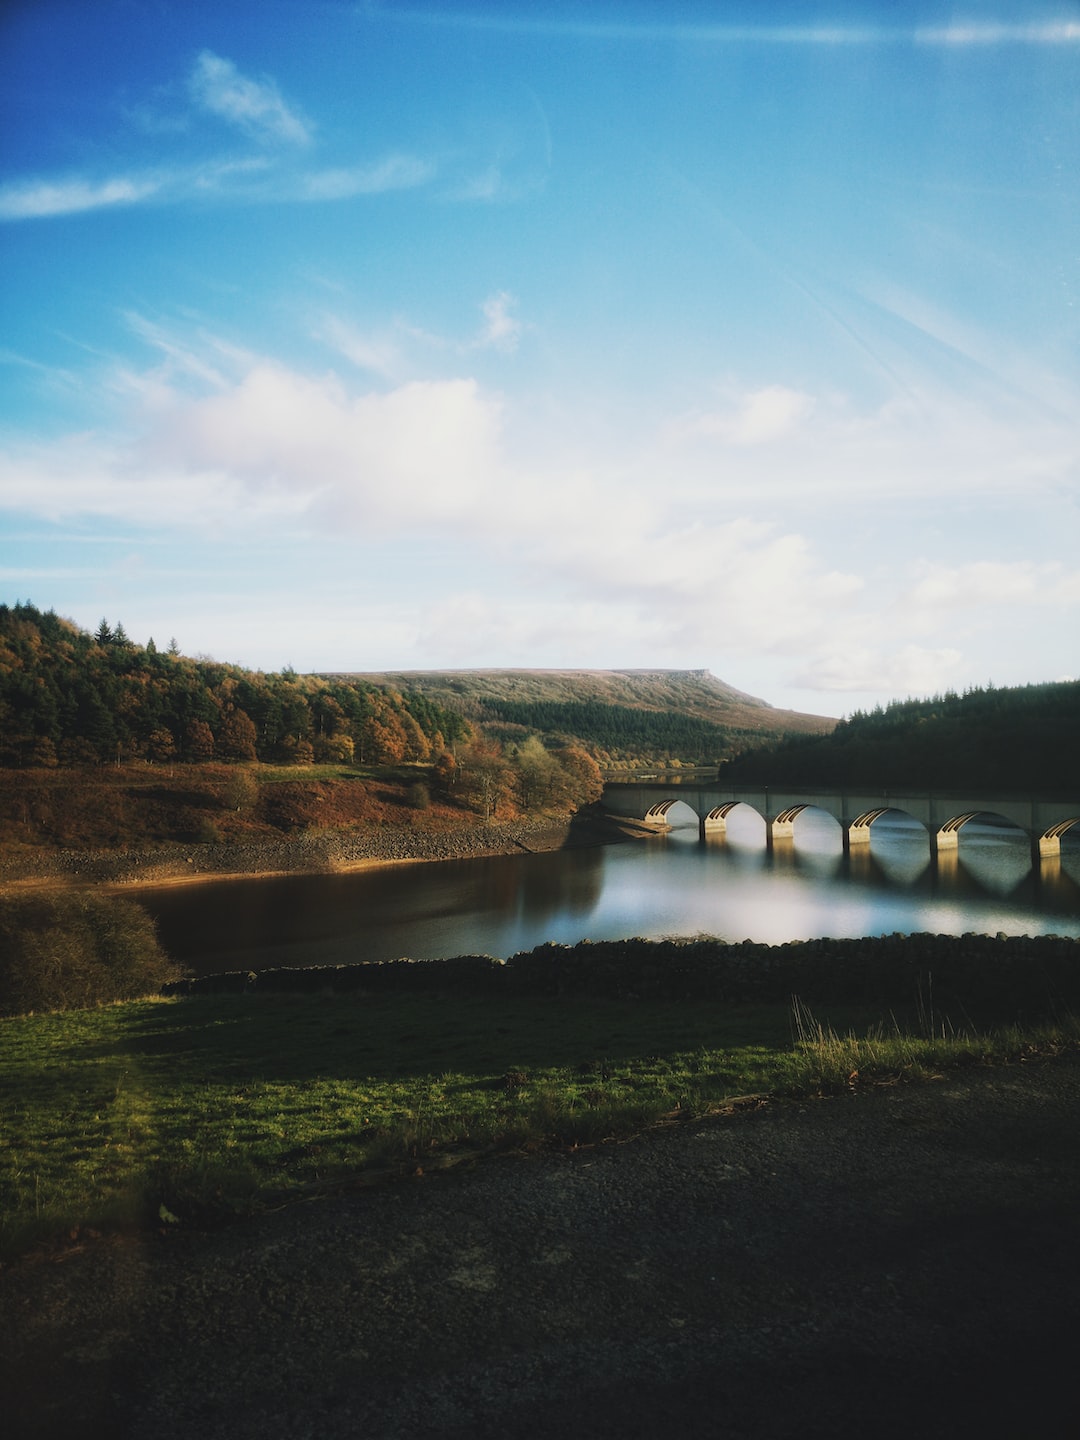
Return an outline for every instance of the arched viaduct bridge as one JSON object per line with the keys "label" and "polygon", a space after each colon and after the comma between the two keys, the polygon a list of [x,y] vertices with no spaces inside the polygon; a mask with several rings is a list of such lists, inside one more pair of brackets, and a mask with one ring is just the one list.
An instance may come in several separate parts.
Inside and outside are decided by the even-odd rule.
{"label": "arched viaduct bridge", "polygon": [[980,793],[817,789],[804,791],[748,786],[726,786],[718,781],[682,783],[681,779],[634,782],[610,782],[605,785],[601,803],[608,812],[637,820],[660,830],[668,827],[667,813],[680,800],[698,815],[701,836],[724,834],[728,815],[738,804],[748,805],[765,819],[767,845],[791,837],[799,814],[811,807],[825,811],[841,824],[845,849],[870,844],[872,825],[888,812],[900,812],[920,822],[928,831],[931,855],[935,860],[939,851],[957,849],[962,826],[977,818],[999,818],[1008,821],[1029,836],[1034,864],[1059,856],[1061,836],[1080,822],[1080,799],[1056,800]]}

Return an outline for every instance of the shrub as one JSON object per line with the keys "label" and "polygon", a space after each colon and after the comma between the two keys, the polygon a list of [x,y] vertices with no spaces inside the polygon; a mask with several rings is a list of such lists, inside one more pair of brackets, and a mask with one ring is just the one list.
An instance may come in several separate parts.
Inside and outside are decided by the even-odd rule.
{"label": "shrub", "polygon": [[222,796],[222,802],[225,808],[237,812],[254,806],[260,794],[257,780],[247,767],[237,769],[230,777],[225,786]]}
{"label": "shrub", "polygon": [[0,1015],[83,1008],[113,1001],[135,999],[157,991],[164,984],[182,977],[183,972],[160,948],[153,919],[135,901],[81,893],[41,896],[22,896],[0,899]]}
{"label": "shrub", "polygon": [[428,786],[422,782],[416,782],[408,787],[406,794],[406,802],[409,807],[416,810],[427,810],[430,806],[430,792]]}

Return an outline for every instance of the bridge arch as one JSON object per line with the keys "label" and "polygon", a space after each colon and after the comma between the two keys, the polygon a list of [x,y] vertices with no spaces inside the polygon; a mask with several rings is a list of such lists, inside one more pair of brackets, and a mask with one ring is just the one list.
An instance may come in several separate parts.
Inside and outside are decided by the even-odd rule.
{"label": "bridge arch", "polygon": [[664,800],[652,805],[647,809],[643,818],[646,824],[659,826],[666,825],[668,813],[675,804],[680,802],[673,798]]}
{"label": "bridge arch", "polygon": [[673,808],[680,805],[684,806],[691,814],[695,816],[700,824],[702,818],[700,813],[685,797],[671,797],[658,802],[649,807],[644,816],[645,823],[661,828],[670,827],[669,815]]}
{"label": "bridge arch", "polygon": [[698,819],[700,835],[725,833],[728,820],[741,804],[764,819],[767,844],[773,843],[775,822],[793,825],[806,808],[820,809],[840,824],[847,850],[868,842],[874,825],[889,812],[908,818],[928,832],[932,861],[940,851],[956,853],[962,828],[980,816],[993,816],[1027,836],[1033,863],[1060,857],[1063,836],[1080,837],[1080,800],[1004,794],[913,791],[856,791],[824,788],[800,792],[759,786],[730,786],[718,780],[691,782],[680,776],[681,782],[608,782],[602,802],[612,813],[625,815],[656,829],[668,828],[668,813],[681,801]]}
{"label": "bridge arch", "polygon": [[845,828],[845,846],[849,848],[869,845],[871,840],[871,831],[873,826],[888,815],[909,822],[913,830],[920,831],[925,835],[929,827],[906,809],[893,804],[886,804],[872,807],[860,812]]}
{"label": "bridge arch", "polygon": [[1075,827],[1080,825],[1080,815],[1071,818],[1063,820],[1047,828],[1045,832],[1039,837],[1038,846],[1040,859],[1046,859],[1060,857],[1061,851],[1061,839]]}
{"label": "bridge arch", "polygon": [[703,817],[703,832],[708,835],[723,836],[727,834],[729,819],[739,821],[751,816],[763,826],[767,823],[764,815],[750,803],[740,800],[729,800],[708,810]]}
{"label": "bridge arch", "polygon": [[985,809],[975,809],[957,813],[939,826],[935,835],[932,831],[932,843],[938,851],[958,849],[961,830],[971,822],[979,820],[991,820],[999,823],[1001,827],[1021,836],[1026,836],[1028,832],[1013,819],[998,812]]}

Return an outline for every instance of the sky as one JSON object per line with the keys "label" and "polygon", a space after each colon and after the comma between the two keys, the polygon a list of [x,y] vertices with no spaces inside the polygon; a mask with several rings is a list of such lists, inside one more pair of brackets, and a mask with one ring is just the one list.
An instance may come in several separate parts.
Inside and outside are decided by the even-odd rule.
{"label": "sky", "polygon": [[104,617],[136,639],[267,671],[365,671],[493,667],[703,669],[773,704],[831,716],[942,690],[1060,680],[1080,673],[1080,2],[1001,3],[710,3],[518,0],[489,4],[243,0],[8,0],[0,9],[0,601],[30,601],[93,630]]}

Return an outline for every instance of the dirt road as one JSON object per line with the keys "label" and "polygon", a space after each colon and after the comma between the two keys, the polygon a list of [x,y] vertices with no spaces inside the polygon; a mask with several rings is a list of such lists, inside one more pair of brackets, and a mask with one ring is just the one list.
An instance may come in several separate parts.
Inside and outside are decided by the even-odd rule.
{"label": "dirt road", "polygon": [[1062,1060],[951,1075],[925,1087],[878,1090],[821,1102],[774,1104],[620,1145],[492,1162],[300,1206],[214,1233],[99,1242],[65,1259],[19,1264],[0,1274],[7,1435],[289,1440],[398,1437],[828,1437],[864,1430],[877,1437],[1021,1436],[1072,1428],[1080,1298],[1080,1062]]}

